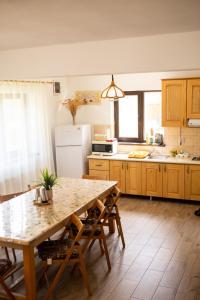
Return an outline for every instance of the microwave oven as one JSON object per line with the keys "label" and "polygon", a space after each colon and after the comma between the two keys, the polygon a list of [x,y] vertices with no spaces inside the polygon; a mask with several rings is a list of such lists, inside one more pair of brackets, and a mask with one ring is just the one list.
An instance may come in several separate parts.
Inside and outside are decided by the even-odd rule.
{"label": "microwave oven", "polygon": [[113,140],[115,141],[92,141],[92,154],[99,155],[112,155],[117,154],[117,144],[118,146],[117,140]]}

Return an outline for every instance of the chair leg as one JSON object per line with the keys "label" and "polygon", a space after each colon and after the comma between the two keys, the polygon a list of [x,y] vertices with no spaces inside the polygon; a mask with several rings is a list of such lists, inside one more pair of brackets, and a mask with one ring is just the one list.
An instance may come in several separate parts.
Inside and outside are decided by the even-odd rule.
{"label": "chair leg", "polygon": [[91,296],[92,295],[89,283],[87,270],[86,269],[85,262],[84,262],[82,254],[79,251],[79,256],[80,262],[79,267],[82,274],[83,279],[86,290],[87,288],[88,296]]}
{"label": "chair leg", "polygon": [[102,245],[102,241],[103,240],[99,239],[99,243],[101,251],[101,255],[104,255],[104,250]]}
{"label": "chair leg", "polygon": [[9,299],[14,300],[16,299],[7,286],[2,278],[0,278],[0,283],[5,291],[9,297]]}
{"label": "chair leg", "polygon": [[42,273],[38,280],[38,289],[39,287],[40,282],[42,285],[43,280],[46,280],[47,285],[49,288],[49,282],[47,276],[47,272],[49,267],[46,262],[42,261]]}
{"label": "chair leg", "polygon": [[109,233],[111,234],[115,233],[115,226],[114,219],[111,217],[108,218]]}
{"label": "chair leg", "polygon": [[15,264],[17,262],[16,253],[14,248],[12,248],[12,251]]}
{"label": "chair leg", "polygon": [[111,266],[108,250],[106,240],[104,233],[103,231],[102,238],[102,239],[104,247],[104,251],[106,258],[109,272],[111,270]]}
{"label": "chair leg", "polygon": [[65,268],[66,264],[66,262],[70,259],[67,257],[60,266],[53,280],[48,289],[47,294],[45,298],[45,300],[47,300],[51,299],[52,295],[53,292],[57,284],[58,283],[61,276]]}
{"label": "chair leg", "polygon": [[95,239],[93,239],[90,244],[89,246],[89,250],[91,250],[92,246],[94,245]]}
{"label": "chair leg", "polygon": [[125,241],[122,228],[121,222],[118,209],[116,206],[116,220],[118,231],[122,241],[123,248],[125,248]]}
{"label": "chair leg", "polygon": [[8,249],[7,247],[4,247],[5,252],[7,260],[11,261],[10,260]]}

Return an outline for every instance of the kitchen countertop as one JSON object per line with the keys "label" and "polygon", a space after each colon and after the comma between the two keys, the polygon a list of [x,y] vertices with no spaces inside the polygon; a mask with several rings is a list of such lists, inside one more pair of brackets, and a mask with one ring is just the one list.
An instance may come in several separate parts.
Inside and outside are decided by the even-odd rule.
{"label": "kitchen countertop", "polygon": [[[163,163],[182,164],[189,164],[196,165],[200,165],[200,161],[195,161],[191,159],[193,158],[175,158],[168,156],[170,157],[162,158],[163,159],[151,158],[151,159],[147,157],[148,158],[140,159],[132,158],[128,158],[128,153],[119,153],[111,156],[97,155],[89,155],[88,158],[91,159],[95,159],[114,160],[122,160],[132,162],[130,161],[136,162],[138,161],[143,162],[154,163],[152,162]],[[166,155],[159,154],[155,156],[164,156]]]}

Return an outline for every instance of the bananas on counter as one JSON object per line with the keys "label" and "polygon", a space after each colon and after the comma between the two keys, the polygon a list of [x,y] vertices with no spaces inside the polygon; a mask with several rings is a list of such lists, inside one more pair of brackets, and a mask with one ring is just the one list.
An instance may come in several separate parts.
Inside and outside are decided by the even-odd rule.
{"label": "bananas on counter", "polygon": [[147,157],[149,154],[149,152],[147,151],[133,151],[128,154],[128,158],[138,158],[142,159]]}

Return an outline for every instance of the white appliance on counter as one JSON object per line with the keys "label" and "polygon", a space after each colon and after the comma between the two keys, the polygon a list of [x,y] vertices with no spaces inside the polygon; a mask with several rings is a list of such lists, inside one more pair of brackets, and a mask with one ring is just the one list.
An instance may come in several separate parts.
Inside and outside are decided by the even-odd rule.
{"label": "white appliance on counter", "polygon": [[118,143],[116,139],[112,140],[102,141],[92,141],[92,154],[97,155],[108,155],[108,156],[117,154],[117,151]]}
{"label": "white appliance on counter", "polygon": [[189,119],[188,122],[188,126],[191,127],[200,127],[200,119]]}
{"label": "white appliance on counter", "polygon": [[64,177],[81,178],[82,175],[87,173],[87,157],[91,152],[91,129],[90,125],[62,125],[64,126],[59,126],[55,128],[55,138],[56,154],[57,176]]}

